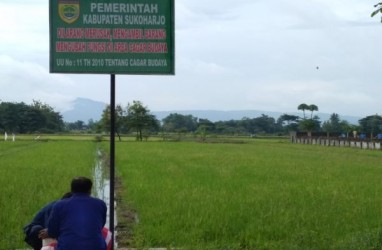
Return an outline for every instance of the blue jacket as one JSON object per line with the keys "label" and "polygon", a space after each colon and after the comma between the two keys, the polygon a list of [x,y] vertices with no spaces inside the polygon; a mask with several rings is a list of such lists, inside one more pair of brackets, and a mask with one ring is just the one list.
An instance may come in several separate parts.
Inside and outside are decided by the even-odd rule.
{"label": "blue jacket", "polygon": [[56,202],[57,201],[52,202],[43,207],[34,217],[31,223],[25,227],[30,227],[38,225],[42,227],[42,228],[46,228],[47,227],[47,223],[51,213],[53,207]]}
{"label": "blue jacket", "polygon": [[47,227],[47,223],[54,205],[57,202],[55,201],[48,204],[39,211],[35,216],[30,224],[26,225],[23,229],[25,234],[25,239],[23,240],[35,249],[41,249],[42,245],[42,241],[38,237],[39,231]]}
{"label": "blue jacket", "polygon": [[105,202],[99,199],[90,196],[84,193],[76,193],[71,198],[61,200],[55,203],[50,217],[48,221],[48,235],[58,239],[57,250],[106,250],[106,245],[105,241],[102,235],[102,229],[106,222],[106,218],[107,208]]}

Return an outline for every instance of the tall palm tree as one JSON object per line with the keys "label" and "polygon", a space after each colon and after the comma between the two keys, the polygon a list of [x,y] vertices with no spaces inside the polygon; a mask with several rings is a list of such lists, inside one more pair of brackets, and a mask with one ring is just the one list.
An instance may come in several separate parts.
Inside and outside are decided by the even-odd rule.
{"label": "tall palm tree", "polygon": [[[378,14],[381,13],[382,13],[382,2],[378,3],[373,6],[378,9],[375,10],[371,13],[371,17],[373,17]],[[381,18],[381,23],[382,21],[382,16]]]}
{"label": "tall palm tree", "polygon": [[298,106],[298,110],[302,110],[303,112],[304,119],[306,119],[305,112],[305,110],[309,110],[309,105],[308,105],[304,103],[303,103]]}
{"label": "tall palm tree", "polygon": [[307,110],[311,111],[311,119],[313,119],[313,113],[314,111],[318,111],[318,106],[317,106],[313,104],[309,105]]}

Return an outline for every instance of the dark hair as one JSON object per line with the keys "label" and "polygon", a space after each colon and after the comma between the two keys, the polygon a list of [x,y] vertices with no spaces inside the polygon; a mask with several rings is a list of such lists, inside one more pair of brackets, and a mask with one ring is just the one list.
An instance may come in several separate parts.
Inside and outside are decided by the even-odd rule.
{"label": "dark hair", "polygon": [[73,179],[71,183],[71,192],[74,193],[86,193],[90,194],[91,192],[92,186],[92,182],[89,178],[85,177],[77,177]]}

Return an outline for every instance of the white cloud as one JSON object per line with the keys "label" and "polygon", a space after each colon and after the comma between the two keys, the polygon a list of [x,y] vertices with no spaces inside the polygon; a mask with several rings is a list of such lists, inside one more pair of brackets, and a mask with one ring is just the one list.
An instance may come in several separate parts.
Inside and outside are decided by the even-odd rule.
{"label": "white cloud", "polygon": [[69,77],[61,75],[50,75],[47,69],[33,62],[23,61],[18,61],[8,56],[0,55],[1,81],[0,88],[1,86],[0,99],[3,101],[16,101],[30,103],[34,100],[40,100],[62,110],[66,107],[67,103],[75,97],[69,95],[65,89],[73,88],[74,84]]}
{"label": "white cloud", "polygon": [[[380,112],[382,87],[380,82],[381,52],[379,48],[382,35],[379,17],[370,18],[374,2],[358,0],[274,0],[239,0],[235,1],[223,0],[198,1],[192,0],[176,0],[176,76],[117,76],[117,101],[124,105],[133,100],[140,100],[152,110],[201,109],[252,109],[287,112],[295,112],[298,104],[304,102],[317,104],[321,111],[363,116]],[[49,73],[49,44],[48,2],[44,0],[17,1],[2,0],[0,4],[0,22],[7,25],[0,25],[0,100],[28,101],[39,99],[61,109],[68,108],[67,102],[76,97],[84,97],[109,102],[109,75],[66,75]]]}

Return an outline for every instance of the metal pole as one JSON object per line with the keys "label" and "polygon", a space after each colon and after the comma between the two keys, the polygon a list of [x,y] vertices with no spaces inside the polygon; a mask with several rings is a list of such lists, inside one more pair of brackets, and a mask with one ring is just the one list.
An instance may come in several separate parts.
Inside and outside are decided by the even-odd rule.
{"label": "metal pole", "polygon": [[111,82],[110,95],[110,198],[109,203],[110,201],[109,207],[110,211],[109,212],[109,230],[110,230],[112,234],[111,247],[112,250],[114,249],[114,241],[115,237],[114,232],[115,234],[114,225],[114,207],[115,179],[115,75],[111,73],[111,79],[110,77]]}

